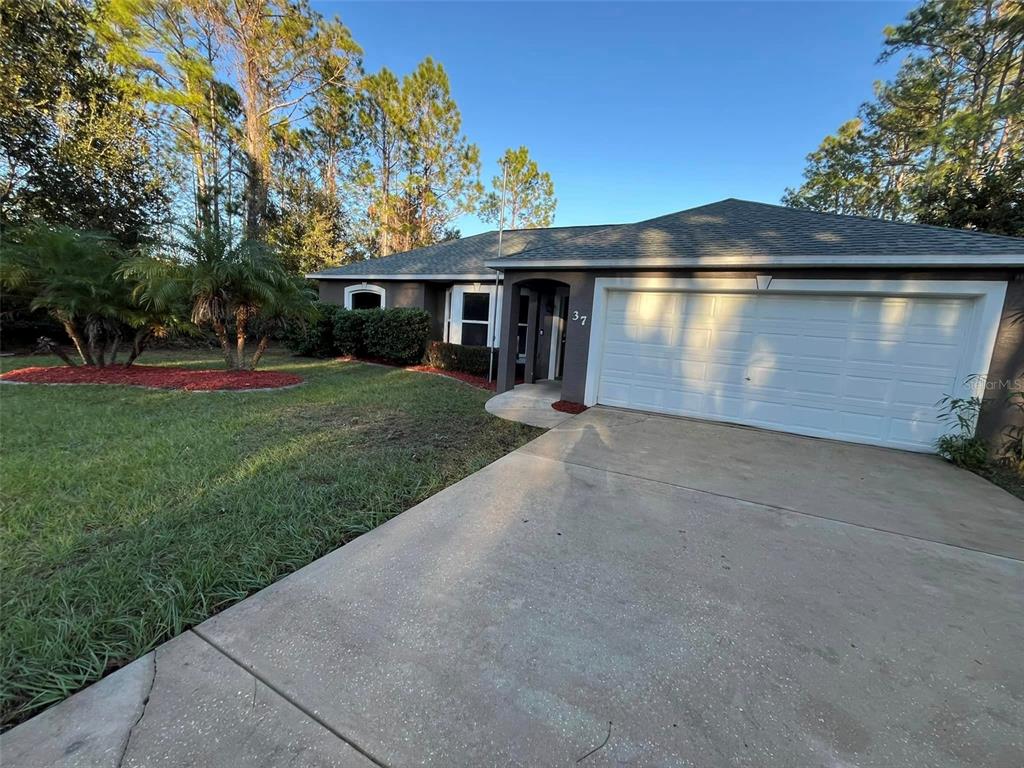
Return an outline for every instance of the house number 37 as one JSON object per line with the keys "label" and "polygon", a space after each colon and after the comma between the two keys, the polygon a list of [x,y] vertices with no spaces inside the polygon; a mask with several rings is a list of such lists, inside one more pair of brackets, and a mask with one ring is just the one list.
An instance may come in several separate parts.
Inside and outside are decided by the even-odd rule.
{"label": "house number 37", "polygon": [[572,321],[579,321],[581,324],[581,326],[585,326],[587,322],[588,316],[586,315],[582,315],[577,311],[573,311],[572,316]]}

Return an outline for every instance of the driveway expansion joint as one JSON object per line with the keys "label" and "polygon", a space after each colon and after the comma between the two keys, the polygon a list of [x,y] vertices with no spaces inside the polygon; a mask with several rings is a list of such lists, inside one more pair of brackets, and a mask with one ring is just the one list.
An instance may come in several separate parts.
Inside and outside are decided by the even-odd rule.
{"label": "driveway expansion joint", "polygon": [[141,703],[138,715],[134,721],[130,726],[127,733],[116,764],[116,768],[121,768],[127,756],[128,752],[134,732],[145,716],[148,705],[154,689],[157,675],[157,648],[152,651],[152,658],[150,682]]}
{"label": "driveway expansion joint", "polygon": [[1024,563],[1024,559],[1009,555],[999,554],[976,548],[942,541],[898,531],[894,531],[865,524],[852,522],[756,500],[731,495],[639,475],[618,470],[614,470],[558,458],[554,458],[528,452],[528,455],[548,461],[607,473],[717,497],[745,503],[838,524],[898,537],[942,546],[1018,563]]}
{"label": "driveway expansion joint", "polygon": [[257,672],[254,668],[242,661],[201,632],[197,627],[192,627],[189,631],[206,643],[223,656],[269,689],[307,717],[349,746],[368,760],[381,768],[391,768],[388,764],[372,754],[349,737],[343,734],[320,716],[305,706],[288,693],[271,682]]}

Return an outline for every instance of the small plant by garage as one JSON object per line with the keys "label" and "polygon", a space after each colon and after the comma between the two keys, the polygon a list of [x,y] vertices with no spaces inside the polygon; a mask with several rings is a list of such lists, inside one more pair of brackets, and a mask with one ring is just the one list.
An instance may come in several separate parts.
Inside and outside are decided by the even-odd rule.
{"label": "small plant by garage", "polygon": [[939,455],[960,467],[974,471],[982,470],[987,464],[989,448],[987,441],[975,435],[975,428],[982,404],[981,398],[976,396],[966,397],[955,397],[947,395],[938,402],[940,409],[939,420],[950,427],[950,431],[938,438],[936,442],[936,448]]}

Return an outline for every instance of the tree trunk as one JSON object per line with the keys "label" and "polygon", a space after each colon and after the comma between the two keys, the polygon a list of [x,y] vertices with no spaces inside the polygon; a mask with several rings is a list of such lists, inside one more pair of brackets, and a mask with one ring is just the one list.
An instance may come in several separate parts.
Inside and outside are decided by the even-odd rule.
{"label": "tree trunk", "polygon": [[86,332],[88,343],[89,352],[96,366],[101,368],[105,366],[104,350],[101,335],[101,325],[97,322],[91,320],[86,323]]}
{"label": "tree trunk", "polygon": [[265,94],[254,52],[244,45],[240,51],[243,58],[243,76],[240,83],[243,95],[242,104],[244,119],[244,141],[247,171],[245,198],[246,210],[245,230],[244,234],[247,239],[259,241],[263,240],[269,200],[270,154],[269,150],[270,128]]}
{"label": "tree trunk", "polygon": [[71,359],[63,349],[50,337],[43,336],[38,338],[37,343],[37,350],[46,351],[59,357],[64,363],[70,367],[77,367],[76,363]]}
{"label": "tree trunk", "polygon": [[85,365],[94,365],[95,363],[74,322],[70,320],[62,321],[64,329],[68,336],[72,341],[80,357]]}
{"label": "tree trunk", "polygon": [[249,370],[255,370],[266,350],[269,346],[270,340],[269,334],[264,334],[260,339],[257,347],[253,355],[249,365]]}
{"label": "tree trunk", "polygon": [[232,349],[228,337],[226,328],[221,320],[217,319],[212,321],[212,326],[214,330],[222,349],[226,364],[226,367],[230,370],[235,367]]}
{"label": "tree trunk", "polygon": [[117,360],[122,339],[120,331],[115,331],[111,336],[106,353],[106,360],[109,365],[115,365]]}
{"label": "tree trunk", "polygon": [[236,310],[235,317],[236,339],[235,368],[242,369],[246,368],[245,353],[247,323],[248,317],[248,309],[241,307]]}
{"label": "tree trunk", "polygon": [[133,339],[132,348],[128,358],[125,364],[126,368],[132,366],[137,358],[141,355],[145,348],[146,342],[150,339],[151,330],[144,328],[137,331]]}

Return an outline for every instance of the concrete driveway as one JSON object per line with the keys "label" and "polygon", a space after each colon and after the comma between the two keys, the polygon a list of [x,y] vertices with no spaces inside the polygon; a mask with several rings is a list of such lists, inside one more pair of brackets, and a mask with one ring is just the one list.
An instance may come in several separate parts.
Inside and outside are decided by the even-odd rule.
{"label": "concrete driveway", "polygon": [[381,527],[225,612],[4,737],[3,765],[655,766],[1014,766],[1024,762],[1024,504],[994,486],[931,457],[678,419],[593,408]]}

